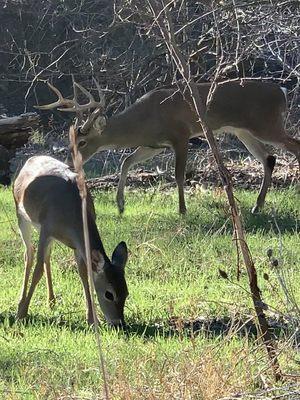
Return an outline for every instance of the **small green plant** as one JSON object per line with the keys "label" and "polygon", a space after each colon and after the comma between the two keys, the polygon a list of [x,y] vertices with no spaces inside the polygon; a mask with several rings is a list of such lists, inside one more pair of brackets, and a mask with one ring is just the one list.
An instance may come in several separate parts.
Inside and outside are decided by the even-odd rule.
{"label": "small green plant", "polygon": [[45,144],[45,140],[44,136],[42,132],[36,129],[31,132],[30,141],[33,144],[44,146]]}

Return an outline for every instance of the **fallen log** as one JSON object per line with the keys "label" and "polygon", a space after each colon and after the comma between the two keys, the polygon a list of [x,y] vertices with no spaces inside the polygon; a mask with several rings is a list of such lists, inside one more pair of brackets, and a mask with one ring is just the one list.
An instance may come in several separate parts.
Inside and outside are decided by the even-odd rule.
{"label": "fallen log", "polygon": [[38,127],[39,123],[39,117],[37,113],[26,113],[18,116],[4,118],[0,119],[0,144],[10,150],[15,150],[15,149],[23,146],[28,140],[31,133],[34,128]]}
{"label": "fallen log", "polygon": [[0,185],[4,185],[6,186],[10,184],[10,176],[9,165],[10,153],[4,146],[0,145]]}

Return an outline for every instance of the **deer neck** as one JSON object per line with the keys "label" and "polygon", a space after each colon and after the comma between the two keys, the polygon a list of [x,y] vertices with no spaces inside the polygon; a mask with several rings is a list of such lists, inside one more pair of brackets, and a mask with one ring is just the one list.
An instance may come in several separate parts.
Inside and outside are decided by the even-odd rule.
{"label": "deer neck", "polygon": [[138,145],[137,138],[141,131],[136,127],[135,118],[132,114],[130,109],[126,109],[126,110],[107,119],[107,124],[103,131],[99,137],[100,146],[106,149],[120,149],[130,147],[134,147]]}
{"label": "deer neck", "polygon": [[103,244],[101,240],[97,226],[95,220],[88,213],[88,228],[89,232],[90,248],[92,250],[98,250],[103,256],[106,262],[109,262],[109,258],[106,254]]}
{"label": "deer neck", "polygon": [[113,132],[115,132],[112,134],[121,136],[123,134],[121,133],[129,134],[133,129],[134,131],[134,120],[132,120],[130,113],[126,112],[126,110],[118,114],[113,115],[112,117],[107,120],[107,124],[106,129],[109,135]]}

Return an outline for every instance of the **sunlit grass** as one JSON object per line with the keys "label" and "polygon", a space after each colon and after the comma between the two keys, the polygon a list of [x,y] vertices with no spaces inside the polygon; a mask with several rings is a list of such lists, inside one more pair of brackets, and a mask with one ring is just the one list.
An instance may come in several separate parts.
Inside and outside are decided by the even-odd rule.
{"label": "sunlit grass", "polygon": [[[225,196],[220,191],[192,192],[187,194],[188,213],[186,217],[178,216],[176,192],[163,193],[156,190],[144,192],[128,192],[126,213],[121,218],[117,213],[114,198],[116,193],[108,192],[95,193],[98,225],[106,251],[109,255],[119,241],[126,240],[130,251],[126,274],[130,294],[126,309],[126,318],[129,325],[128,335],[111,331],[103,324],[101,334],[109,379],[109,384],[113,399],[216,399],[239,390],[254,389],[259,380],[259,370],[267,365],[263,349],[258,349],[253,339],[234,335],[226,338],[200,335],[190,337],[191,332],[170,330],[170,319],[186,321],[203,318],[240,316],[245,319],[253,314],[251,299],[248,294],[247,276],[242,266],[241,280],[237,282],[237,257],[232,235],[232,227]],[[60,244],[56,244],[52,259],[55,291],[57,303],[52,311],[47,307],[44,280],[37,288],[29,310],[30,316],[26,324],[14,321],[23,272],[23,246],[18,233],[12,196],[10,190],[1,190],[0,195],[0,382],[0,398],[17,399],[57,399],[72,395],[90,399],[101,398],[101,381],[99,377],[97,349],[93,332],[86,326],[84,297],[71,252]],[[286,313],[285,298],[266,254],[270,247],[280,259],[280,267],[288,271],[288,283],[294,292],[296,300],[300,303],[299,278],[300,242],[299,233],[300,201],[295,189],[270,191],[264,212],[255,216],[249,214],[257,193],[239,191],[237,195],[243,214],[249,244],[257,269],[264,300],[270,305],[270,316],[275,311]],[[300,357],[292,346],[285,346],[280,359],[287,372],[297,372]],[[220,277],[219,269],[225,271],[230,279],[225,280]],[[262,278],[267,272],[269,280]]]}

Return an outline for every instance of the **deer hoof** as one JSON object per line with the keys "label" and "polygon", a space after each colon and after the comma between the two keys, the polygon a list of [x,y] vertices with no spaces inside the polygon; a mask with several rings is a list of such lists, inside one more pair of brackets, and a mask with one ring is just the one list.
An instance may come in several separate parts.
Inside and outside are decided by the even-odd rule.
{"label": "deer hoof", "polygon": [[[94,320],[93,316],[88,316],[87,319],[87,324],[91,327],[92,327],[96,324],[94,324]],[[97,322],[99,325],[99,322],[97,318]]]}
{"label": "deer hoof", "polygon": [[179,213],[182,215],[186,215],[187,211],[186,207],[182,207],[179,209]]}
{"label": "deer hoof", "polygon": [[125,206],[125,202],[123,201],[118,201],[118,208],[119,214],[123,214],[124,212],[125,207],[123,206]]}
{"label": "deer hoof", "polygon": [[28,313],[28,307],[26,306],[21,305],[21,307],[19,304],[17,312],[17,319],[22,319],[26,317]]}

